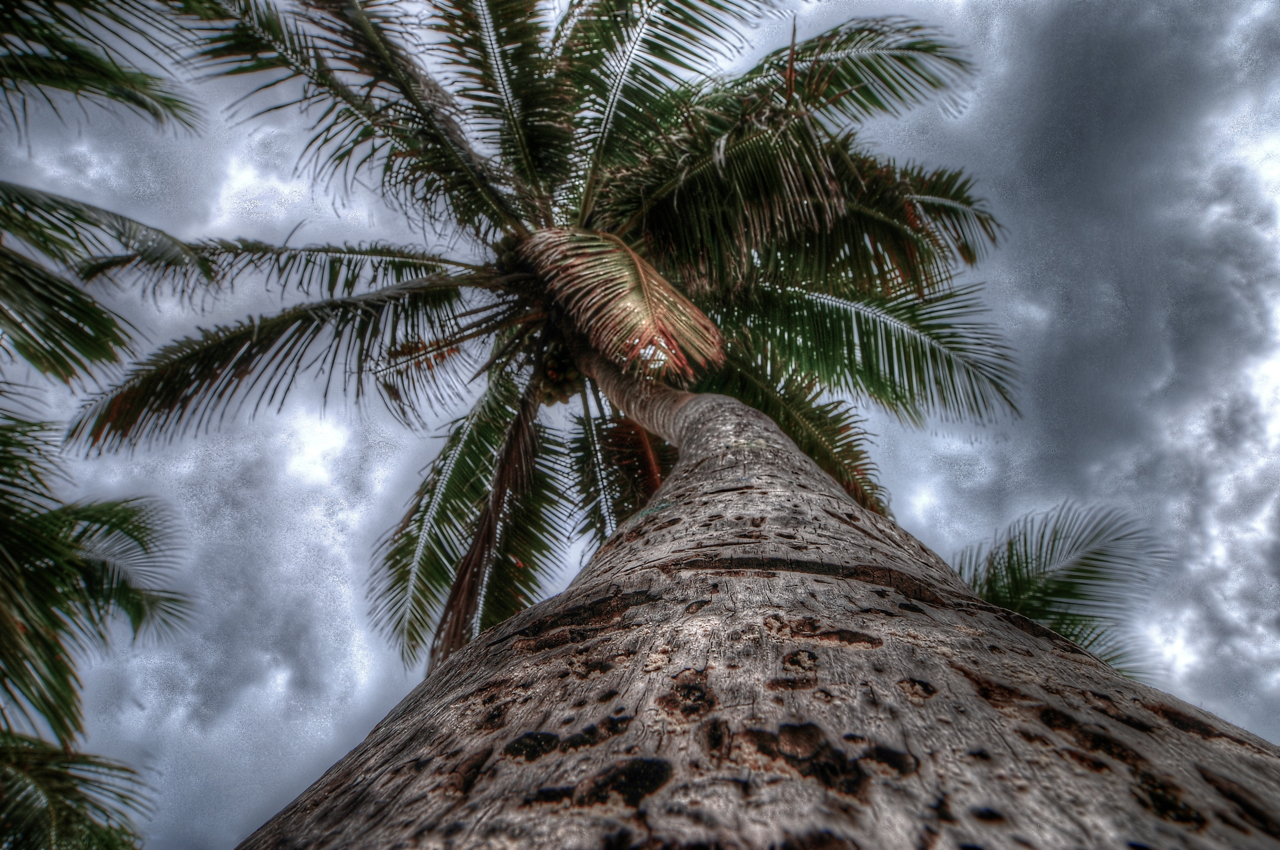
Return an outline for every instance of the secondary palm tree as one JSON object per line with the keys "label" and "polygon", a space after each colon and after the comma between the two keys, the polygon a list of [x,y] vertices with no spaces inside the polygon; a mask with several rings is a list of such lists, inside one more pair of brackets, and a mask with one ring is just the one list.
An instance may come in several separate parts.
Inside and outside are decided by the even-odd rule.
{"label": "secondary palm tree", "polygon": [[[158,231],[99,207],[0,180],[0,356],[7,360],[0,382],[0,680],[0,848],[135,848],[139,839],[129,815],[145,809],[139,783],[126,766],[72,751],[83,725],[75,658],[108,642],[111,621],[123,612],[136,632],[174,628],[183,617],[183,599],[159,587],[172,544],[170,524],[156,505],[140,500],[64,503],[55,496],[54,485],[64,475],[56,460],[58,445],[51,427],[21,412],[23,388],[10,380],[18,362],[61,382],[81,385],[98,365],[118,362],[130,343],[127,325],[88,293],[76,270],[89,257],[123,249],[159,260],[199,262],[181,243]],[[22,134],[31,111],[49,107],[56,113],[73,103],[103,107],[123,105],[158,122],[190,122],[192,111],[163,78],[140,70],[128,61],[129,40],[158,48],[157,6],[146,2],[87,0],[19,0],[0,9],[0,87],[6,108],[0,118],[9,134]]]}
{"label": "secondary palm tree", "polygon": [[[444,227],[467,247],[455,257],[386,244],[292,247],[245,240],[194,243],[197,261],[158,262],[131,252],[100,258],[87,273],[142,272],[189,290],[208,269],[224,280],[250,270],[299,295],[298,306],[169,344],[138,364],[118,386],[88,402],[71,435],[105,449],[208,427],[235,403],[282,403],[299,373],[309,370],[360,396],[374,389],[409,424],[454,399],[473,376],[485,375],[486,387],[469,413],[456,420],[404,518],[380,548],[373,588],[373,615],[412,663],[430,644],[437,663],[483,628],[528,605],[576,531],[600,541],[657,488],[665,449],[641,428],[599,372],[612,369],[631,387],[671,385],[732,394],[770,415],[863,506],[885,512],[854,406],[827,393],[881,405],[911,423],[931,414],[983,417],[1011,408],[1007,352],[991,329],[977,321],[977,292],[950,285],[955,267],[974,262],[996,235],[996,225],[959,171],[895,165],[863,151],[854,132],[860,122],[919,103],[968,71],[957,52],[921,26],[895,19],[851,22],[771,53],[742,74],[724,75],[719,64],[748,46],[739,31],[770,13],[757,0],[578,0],[558,15],[532,0],[443,0],[423,8],[374,0],[306,0],[287,11],[265,0],[199,0],[184,7],[201,15],[199,62],[214,74],[253,74],[256,94],[273,88],[281,97],[266,108],[304,107],[316,120],[307,152],[318,178],[371,176],[411,220]],[[566,424],[538,414],[543,407],[572,398],[578,407]]]}
{"label": "secondary palm tree", "polygon": [[1076,643],[1127,675],[1140,679],[1145,671],[1143,653],[1125,631],[1132,625],[1135,591],[1148,587],[1170,563],[1172,557],[1135,521],[1116,509],[1083,508],[1068,501],[1046,512],[1024,515],[996,534],[990,545],[973,545],[960,552],[950,561],[962,578],[985,601],[1027,617]]}

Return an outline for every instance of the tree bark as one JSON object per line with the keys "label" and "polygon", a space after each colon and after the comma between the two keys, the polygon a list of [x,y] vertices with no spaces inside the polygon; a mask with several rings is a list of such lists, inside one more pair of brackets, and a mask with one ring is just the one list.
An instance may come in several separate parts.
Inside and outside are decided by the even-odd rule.
{"label": "tree bark", "polygon": [[732,399],[657,390],[602,373],[600,382],[617,406],[680,448],[680,462],[646,509],[623,523],[566,591],[485,632],[432,673],[353,751],[241,846],[245,848],[683,848],[920,850],[926,848],[1280,848],[1280,748],[1159,691],[1126,679],[1064,638],[1016,614],[985,604],[939,558],[894,524],[860,508],[764,416]]}

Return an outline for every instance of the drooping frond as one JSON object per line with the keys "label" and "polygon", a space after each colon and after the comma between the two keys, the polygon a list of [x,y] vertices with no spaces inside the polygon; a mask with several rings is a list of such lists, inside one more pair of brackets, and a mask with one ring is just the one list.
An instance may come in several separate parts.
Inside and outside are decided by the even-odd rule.
{"label": "drooping frond", "polygon": [[34,251],[65,267],[77,266],[94,256],[123,248],[136,262],[159,267],[182,269],[189,277],[208,280],[211,272],[195,249],[161,230],[99,207],[40,190],[0,180],[0,231],[18,238]]}
{"label": "drooping frond", "polygon": [[432,5],[429,21],[444,36],[441,48],[447,53],[451,70],[460,79],[455,91],[468,108],[471,126],[490,144],[499,150],[522,186],[525,218],[545,226],[552,225],[552,191],[571,174],[573,121],[570,95],[563,77],[555,75],[555,64],[546,47],[547,23],[540,5],[523,0],[440,0]]}
{"label": "drooping frond", "polygon": [[1126,629],[1131,625],[1143,586],[1148,586],[1169,563],[1169,553],[1135,522],[1119,511],[1065,503],[1047,512],[1021,517],[997,535],[990,546],[969,546],[951,561],[964,580],[987,602],[1015,611],[1046,626],[1081,645],[1114,666],[1131,674],[1142,665]]}
{"label": "drooping frond", "polygon": [[145,57],[173,59],[162,35],[175,29],[167,4],[127,0],[9,0],[0,12],[0,94],[6,107],[5,112],[19,129],[25,129],[29,98],[60,110],[59,92],[99,106],[122,105],[162,124],[172,120],[185,125],[194,124],[194,111],[168,79],[140,70],[131,60],[146,61]]}
{"label": "drooping frond", "polygon": [[117,316],[96,302],[75,283],[0,243],[0,351],[20,357],[42,373],[69,382],[88,371],[91,364],[117,362],[119,351],[129,345],[129,337]]}
{"label": "drooping frond", "polygon": [[889,515],[884,493],[874,478],[875,470],[866,453],[867,437],[862,421],[848,402],[840,400],[823,401],[821,381],[811,374],[796,372],[784,361],[770,354],[765,339],[740,334],[729,339],[725,364],[720,370],[706,374],[695,386],[695,391],[721,394],[733,397],[768,415],[797,446],[840,484],[859,505],[882,515]]}
{"label": "drooping frond", "polygon": [[5,731],[0,732],[0,829],[5,848],[88,848],[95,850],[136,850],[142,843],[131,817],[148,812],[142,798],[143,786],[129,768],[107,759],[67,751],[62,746]]}
{"label": "drooping frond", "polygon": [[759,288],[740,299],[724,304],[716,317],[725,326],[750,328],[775,356],[801,370],[815,374],[827,387],[870,399],[903,420],[918,423],[923,415],[984,420],[1005,412],[1015,413],[1013,354],[996,329],[979,318],[986,312],[975,285],[921,298],[909,293],[890,298],[870,294],[851,301],[796,289]]}
{"label": "drooping frond", "polygon": [[[304,295],[345,296],[446,273],[460,264],[414,248],[383,243],[331,245],[281,246],[241,237],[233,240],[213,239],[183,245],[193,260],[175,263],[134,252],[94,258],[78,267],[82,277],[89,281],[101,275],[129,273],[133,282],[155,290],[167,285],[182,296],[195,296],[209,280],[230,288],[241,275],[258,275],[266,285],[284,291],[292,290]],[[486,285],[477,275],[467,278],[470,285]]]}
{"label": "drooping frond", "polygon": [[620,364],[643,363],[656,372],[690,376],[694,367],[722,362],[722,342],[718,328],[635,251],[613,235],[570,229],[547,229],[536,232],[523,246],[525,256],[546,280],[550,293],[573,318],[578,329],[600,353]]}
{"label": "drooping frond", "polygon": [[491,375],[487,390],[468,416],[452,424],[445,443],[430,466],[401,523],[379,544],[370,589],[372,622],[395,642],[406,665],[417,664],[430,642],[440,611],[450,590],[456,568],[472,542],[480,514],[488,502],[495,464],[509,429],[518,414],[521,393],[513,377],[504,373]]}
{"label": "drooping frond", "polygon": [[163,511],[152,504],[138,500],[63,504],[53,498],[52,483],[62,474],[54,461],[58,448],[45,424],[29,422],[0,410],[0,512],[6,519],[0,526],[0,727],[50,730],[63,742],[69,741],[82,729],[73,651],[107,644],[109,619],[123,612],[137,633],[146,629],[169,630],[183,624],[185,600],[159,585],[172,569],[172,528]]}
{"label": "drooping frond", "polygon": [[[429,663],[433,669],[472,639],[486,585],[505,537],[512,543],[533,543],[533,549],[524,553],[531,558],[539,556],[546,542],[537,528],[522,530],[509,528],[518,513],[528,515],[533,507],[528,501],[537,476],[538,436],[536,417],[540,402],[540,388],[531,380],[521,393],[514,416],[507,425],[495,458],[491,478],[486,484],[486,496],[472,530],[471,544],[457,563],[449,595],[443,606],[432,642]],[[503,566],[509,571],[515,565],[508,563]],[[519,505],[524,511],[513,511]],[[508,551],[508,559],[516,554]]]}
{"label": "drooping frond", "polygon": [[649,434],[632,420],[612,412],[603,415],[587,413],[573,417],[569,440],[573,477],[579,500],[580,516],[577,532],[586,535],[593,546],[600,546],[618,525],[643,508],[675,465],[677,451],[661,439]]}
{"label": "drooping frond", "polygon": [[528,467],[525,479],[509,490],[497,541],[484,585],[484,595],[474,624],[482,631],[500,623],[544,597],[549,584],[566,564],[568,545],[574,529],[573,504],[566,499],[562,480],[568,471],[564,446],[550,429],[535,421],[533,437],[534,455],[523,461]]}
{"label": "drooping frond", "polygon": [[457,279],[441,277],[405,283],[362,294],[304,304],[269,317],[203,331],[200,337],[188,338],[166,345],[134,367],[119,385],[88,400],[69,427],[69,438],[106,450],[152,441],[171,439],[189,431],[209,428],[225,414],[233,403],[255,398],[254,410],[264,403],[282,405],[297,376],[306,371],[325,376],[326,389],[337,376],[344,388],[354,387],[358,398],[371,368],[388,350],[416,339],[442,350],[506,326],[513,310],[504,302],[495,302],[474,316],[462,318],[463,303]]}
{"label": "drooping frond", "polygon": [[316,115],[308,150],[321,175],[347,174],[350,178],[366,167],[379,175],[388,194],[427,216],[436,214],[436,204],[446,204],[456,222],[483,235],[495,229],[522,234],[524,227],[501,186],[506,182],[499,167],[475,151],[464,133],[453,98],[410,54],[421,49],[385,1],[377,0],[307,0],[302,17],[290,16],[268,0],[190,0],[204,19],[201,65],[219,75],[270,74],[253,92],[259,94],[294,79],[303,83],[300,95],[285,87],[286,99],[264,111],[296,106]]}

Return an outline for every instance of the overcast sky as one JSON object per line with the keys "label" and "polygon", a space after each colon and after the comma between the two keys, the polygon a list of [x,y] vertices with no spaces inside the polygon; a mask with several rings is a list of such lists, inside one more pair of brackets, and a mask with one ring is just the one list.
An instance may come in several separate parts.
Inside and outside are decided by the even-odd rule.
{"label": "overcast sky", "polygon": [[[979,269],[993,316],[1018,352],[1023,417],[980,429],[937,425],[915,432],[873,417],[877,458],[898,522],[945,557],[1027,512],[1071,500],[1126,509],[1175,550],[1177,563],[1137,607],[1137,629],[1156,661],[1159,686],[1273,741],[1280,742],[1280,355],[1275,318],[1280,298],[1280,3],[1153,1],[975,2],[821,3],[801,8],[800,35],[853,16],[901,13],[940,27],[968,50],[979,71],[959,107],[927,108],[868,129],[866,138],[883,155],[967,169],[1007,230],[998,252]],[[167,500],[184,530],[185,566],[177,581],[199,601],[191,631],[165,643],[128,644],[84,666],[90,749],[139,767],[153,787],[156,811],[146,828],[152,850],[231,848],[357,743],[417,680],[367,622],[365,589],[371,551],[379,535],[397,520],[439,441],[400,429],[376,408],[358,411],[338,400],[322,413],[316,391],[305,391],[281,413],[228,422],[220,431],[159,448],[74,465],[84,495],[151,495]],[[296,241],[423,241],[374,199],[358,193],[338,203],[293,172],[305,125],[290,115],[232,126],[219,109],[238,89],[224,82],[198,89],[208,122],[200,137],[154,131],[138,121],[94,113],[36,127],[29,144],[0,149],[0,176],[103,205],[186,237],[239,235],[278,240],[305,219]],[[113,300],[154,343],[279,304],[250,284],[203,316],[125,294]],[[778,46],[791,34],[789,24],[752,33],[762,49]],[[74,398],[50,393],[51,417],[74,410]]]}

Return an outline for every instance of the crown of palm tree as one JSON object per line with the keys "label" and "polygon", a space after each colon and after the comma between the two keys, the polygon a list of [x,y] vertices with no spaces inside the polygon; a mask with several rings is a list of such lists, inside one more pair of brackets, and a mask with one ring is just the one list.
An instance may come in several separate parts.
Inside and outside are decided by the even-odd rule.
{"label": "crown of palm tree", "polygon": [[[301,106],[315,119],[305,156],[319,179],[374,177],[388,200],[413,219],[451,228],[470,250],[468,262],[388,244],[287,247],[246,240],[198,242],[172,261],[128,250],[85,263],[84,275],[132,272],[191,291],[206,274],[222,280],[253,271],[300,297],[298,306],[171,343],[136,365],[119,385],[86,403],[70,434],[100,449],[132,445],[207,427],[244,403],[278,405],[306,370],[359,397],[374,390],[410,425],[457,397],[473,376],[485,375],[485,387],[471,411],[453,422],[405,516],[379,548],[372,590],[373,614],[412,664],[433,641],[435,660],[530,602],[562,561],[566,542],[584,531],[597,543],[654,492],[670,452],[608,405],[577,369],[583,351],[604,357],[639,379],[732,394],[769,414],[863,505],[885,512],[853,401],[874,403],[915,424],[927,415],[983,418],[1011,408],[1009,352],[980,320],[976,290],[951,285],[955,267],[975,262],[996,236],[997,226],[959,171],[897,165],[859,148],[855,131],[861,121],[914,106],[968,72],[968,64],[932,31],[898,18],[850,22],[767,55],[746,73],[725,76],[719,68],[748,45],[740,32],[772,13],[758,0],[573,0],[560,13],[532,0],[438,0],[426,6],[370,0],[304,0],[285,10],[265,0],[189,0],[183,7],[199,17],[198,63],[209,73],[252,76],[253,94],[276,93],[266,110]],[[580,408],[570,418],[539,415],[542,407],[572,398]]]}

